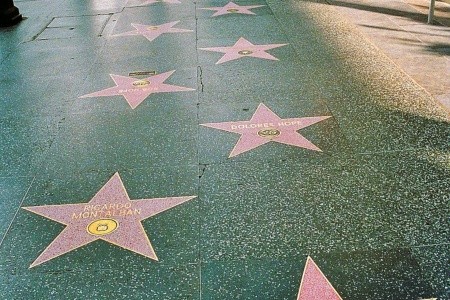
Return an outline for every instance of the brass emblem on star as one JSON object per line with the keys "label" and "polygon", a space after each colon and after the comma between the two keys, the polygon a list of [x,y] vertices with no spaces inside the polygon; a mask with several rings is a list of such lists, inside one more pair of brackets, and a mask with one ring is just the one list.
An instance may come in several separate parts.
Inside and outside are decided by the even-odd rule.
{"label": "brass emblem on star", "polygon": [[269,139],[272,139],[280,135],[281,132],[279,130],[275,129],[265,129],[258,131],[258,135],[261,137]]}
{"label": "brass emblem on star", "polygon": [[90,234],[99,236],[100,235],[106,235],[111,233],[117,229],[118,227],[118,222],[112,219],[100,219],[93,222],[88,225],[87,230]]}
{"label": "brass emblem on star", "polygon": [[157,26],[150,26],[146,28],[149,30],[157,30],[160,28]]}
{"label": "brass emblem on star", "polygon": [[227,9],[227,12],[234,13],[239,12],[239,10],[234,8],[230,8],[232,9]]}
{"label": "brass emblem on star", "polygon": [[249,55],[253,53],[252,51],[248,50],[242,50],[238,52],[238,54],[243,55]]}
{"label": "brass emblem on star", "polygon": [[150,81],[146,80],[136,80],[138,81],[134,81],[132,84],[133,86],[138,87],[143,87],[149,85],[150,85]]}

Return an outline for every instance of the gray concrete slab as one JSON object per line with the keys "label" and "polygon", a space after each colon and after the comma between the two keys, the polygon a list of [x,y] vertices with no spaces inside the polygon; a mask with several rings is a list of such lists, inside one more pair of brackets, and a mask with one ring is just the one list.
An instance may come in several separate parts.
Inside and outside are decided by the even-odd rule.
{"label": "gray concrete slab", "polygon": [[383,1],[363,0],[365,1],[343,0],[338,1],[332,0],[329,2],[352,23],[356,25],[365,35],[373,43],[389,57],[415,81],[434,97],[440,104],[450,110],[450,29],[447,22],[450,18],[450,4],[443,2],[438,2],[437,11],[439,11],[437,19],[442,24],[436,23],[432,25],[426,24],[426,8],[429,1],[423,0]]}

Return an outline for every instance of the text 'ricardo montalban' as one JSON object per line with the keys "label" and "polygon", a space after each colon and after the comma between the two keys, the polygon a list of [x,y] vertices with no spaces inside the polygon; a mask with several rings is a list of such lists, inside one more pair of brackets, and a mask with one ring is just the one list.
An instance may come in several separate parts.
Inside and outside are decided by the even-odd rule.
{"label": "text 'ricardo montalban'", "polygon": [[148,199],[130,200],[119,174],[115,173],[111,179],[106,183],[88,203],[23,207],[24,209],[67,226],[29,267],[36,266],[99,239],[129,250],[154,260],[158,260],[150,241],[144,230],[141,221],[195,198],[196,196],[173,197]]}

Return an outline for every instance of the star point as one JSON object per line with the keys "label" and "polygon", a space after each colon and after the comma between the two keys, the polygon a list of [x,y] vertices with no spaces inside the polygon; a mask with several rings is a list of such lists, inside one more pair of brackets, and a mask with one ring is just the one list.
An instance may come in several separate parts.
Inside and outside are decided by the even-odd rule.
{"label": "star point", "polygon": [[265,44],[257,45],[252,43],[245,38],[241,37],[233,46],[223,47],[218,47],[200,48],[200,50],[209,51],[219,52],[224,53],[224,56],[215,63],[220,64],[230,61],[239,59],[245,57],[251,57],[270,60],[278,61],[279,59],[270,54],[266,51],[288,45],[289,44]]}
{"label": "star point", "polygon": [[343,300],[338,293],[311,257],[308,256],[303,273],[298,295],[297,300]]}
{"label": "star point", "polygon": [[102,240],[154,260],[159,260],[141,222],[146,219],[191,200],[197,196],[189,196],[130,200],[119,173],[115,173],[94,196],[89,202],[85,203],[22,207],[23,209],[64,225],[64,229],[45,249],[29,267],[32,268],[97,240]]}
{"label": "star point", "polygon": [[282,119],[261,102],[249,121],[238,121],[200,124],[200,125],[233,133],[240,133],[240,138],[229,155],[229,159],[243,153],[254,149],[270,142],[275,142],[315,151],[321,152],[323,151],[307,139],[297,131],[327,119],[332,116],[324,116]]}
{"label": "star point", "polygon": [[252,15],[256,15],[255,13],[250,10],[252,9],[262,7],[267,5],[254,5],[242,6],[237,4],[233,2],[229,2],[229,3],[222,7],[211,7],[201,8],[199,9],[217,11],[211,16],[214,17],[229,14],[241,14]]}
{"label": "star point", "polygon": [[108,88],[78,97],[80,98],[113,96],[122,95],[133,110],[140,105],[146,98],[152,94],[157,93],[177,92],[188,91],[194,91],[195,89],[167,84],[163,83],[176,71],[174,70],[155,75],[142,79],[112,74],[110,76],[116,85],[116,86]]}

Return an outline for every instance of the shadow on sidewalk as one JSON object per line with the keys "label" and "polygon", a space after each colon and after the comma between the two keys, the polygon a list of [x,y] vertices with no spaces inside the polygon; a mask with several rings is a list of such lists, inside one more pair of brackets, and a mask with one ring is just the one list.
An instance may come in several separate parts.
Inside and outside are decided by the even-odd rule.
{"label": "shadow on sidewalk", "polygon": [[356,3],[350,3],[341,1],[327,0],[328,3],[335,6],[339,6],[372,12],[389,15],[393,16],[406,17],[415,20],[425,22],[427,21],[427,16],[423,14],[416,12],[406,11],[397,9],[378,6],[373,6],[364,4]]}
{"label": "shadow on sidewalk", "polygon": [[[325,0],[329,5],[344,7],[378,13],[387,15],[407,18],[426,24],[427,22],[427,12],[430,7],[423,5],[419,5],[408,3],[404,3],[405,6],[409,5],[423,12],[417,12],[409,11],[393,8],[384,7],[378,6],[374,6],[365,4],[344,2],[343,1]],[[446,17],[442,17],[434,16],[438,21],[433,21],[433,25],[441,25],[448,26],[450,22],[450,18]],[[435,11],[445,13],[449,11],[447,8],[437,7],[436,6]]]}
{"label": "shadow on sidewalk", "polygon": [[441,55],[450,56],[450,42],[449,44],[443,43],[434,43],[432,44],[426,45],[425,47],[427,51]]}
{"label": "shadow on sidewalk", "polygon": [[[389,36],[391,37],[387,37],[393,44],[400,45],[404,45],[422,48],[423,52],[427,52],[436,55],[442,56],[446,56],[450,55],[450,43],[440,42],[439,41],[433,42],[424,43],[418,37],[412,38],[404,38],[393,36]],[[365,28],[399,32],[403,32],[412,34],[423,35],[424,33],[414,31],[404,30],[380,26],[364,25],[360,25]],[[426,36],[442,37],[446,38],[448,35],[435,34],[427,33]]]}
{"label": "shadow on sidewalk", "polygon": [[[392,31],[403,32],[407,32],[413,34],[425,34],[425,33],[417,31],[405,30],[401,29],[389,28],[384,26],[380,26],[370,25],[364,24],[366,25],[360,25],[363,27],[375,29],[387,30]],[[448,35],[442,34],[440,34],[426,33],[427,36],[447,37],[448,37]],[[441,26],[442,28],[442,30],[448,30],[445,26],[439,25],[437,27]]]}

